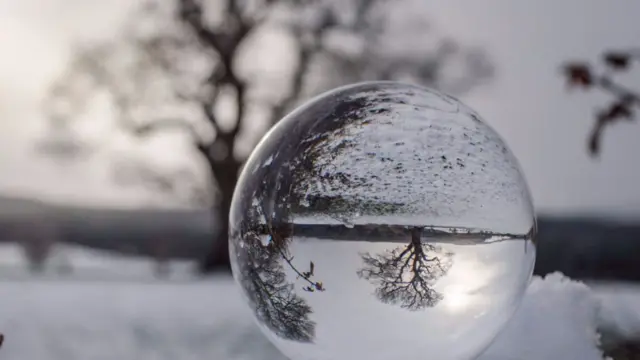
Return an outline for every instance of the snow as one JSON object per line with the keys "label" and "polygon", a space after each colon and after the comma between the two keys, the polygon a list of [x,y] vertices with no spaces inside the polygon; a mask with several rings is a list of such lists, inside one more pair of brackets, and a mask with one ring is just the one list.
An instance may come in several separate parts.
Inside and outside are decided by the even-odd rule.
{"label": "snow", "polygon": [[554,359],[572,359],[581,360],[602,359],[602,355],[597,346],[599,339],[596,329],[600,304],[586,285],[572,281],[557,273],[546,277],[544,280],[538,277],[534,278],[528,289],[526,296],[520,308],[498,338],[479,360]]}
{"label": "snow", "polygon": [[[0,331],[6,335],[4,347],[0,351],[1,360],[178,360],[204,359],[253,360],[280,360],[284,358],[260,333],[231,278],[223,275],[197,280],[185,275],[162,281],[153,279],[151,270],[148,274],[141,274],[142,266],[130,266],[140,272],[137,277],[126,278],[119,273],[109,282],[107,278],[52,275],[44,277],[17,277],[0,269]],[[505,329],[478,360],[545,360],[549,359],[576,360],[602,359],[597,329],[604,328],[621,336],[636,337],[640,334],[640,288],[595,284],[590,286],[553,273],[545,278],[534,277],[521,306]],[[82,257],[76,251],[74,258]]]}
{"label": "snow", "polygon": [[607,284],[592,284],[592,288],[596,290],[598,296],[606,305],[599,314],[599,323],[603,327],[611,330],[615,336],[625,339],[640,339],[640,286],[636,286],[632,287]]}

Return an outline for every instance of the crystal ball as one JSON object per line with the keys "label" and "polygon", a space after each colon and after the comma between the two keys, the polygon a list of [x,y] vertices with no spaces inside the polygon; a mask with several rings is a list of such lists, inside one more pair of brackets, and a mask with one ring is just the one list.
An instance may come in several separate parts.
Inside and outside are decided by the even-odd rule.
{"label": "crystal ball", "polygon": [[235,190],[230,213],[230,252],[233,275],[261,330],[279,350],[292,360],[387,360],[472,359],[488,347],[518,307],[531,277],[535,259],[536,220],[528,186],[516,158],[499,135],[476,112],[457,99],[429,88],[394,82],[368,82],[346,86],[319,95],[290,113],[266,134],[246,162]]}

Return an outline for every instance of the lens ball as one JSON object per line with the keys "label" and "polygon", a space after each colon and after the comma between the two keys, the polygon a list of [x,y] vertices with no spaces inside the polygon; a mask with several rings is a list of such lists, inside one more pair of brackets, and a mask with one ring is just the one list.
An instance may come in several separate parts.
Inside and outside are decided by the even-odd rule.
{"label": "lens ball", "polygon": [[473,359],[491,343],[520,303],[531,276],[535,260],[536,220],[529,190],[516,158],[498,134],[474,111],[455,98],[424,87],[392,82],[367,82],[335,89],[316,97],[289,114],[265,135],[246,163],[235,190],[230,215],[230,251],[233,274],[263,333],[287,356],[294,360]]}

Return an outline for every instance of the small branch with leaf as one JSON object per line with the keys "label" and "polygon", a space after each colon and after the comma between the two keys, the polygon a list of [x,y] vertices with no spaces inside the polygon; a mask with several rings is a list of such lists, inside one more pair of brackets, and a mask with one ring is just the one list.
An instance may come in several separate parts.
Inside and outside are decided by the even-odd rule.
{"label": "small branch with leaf", "polygon": [[563,72],[570,88],[577,88],[585,90],[598,89],[612,96],[610,103],[605,107],[598,110],[595,115],[596,120],[588,142],[589,153],[593,156],[597,156],[600,152],[602,135],[605,128],[621,120],[630,121],[634,120],[635,112],[640,109],[640,93],[621,84],[614,76],[630,71],[634,62],[640,62],[640,48],[626,51],[610,51],[603,54],[601,60],[604,65],[604,70],[598,70],[587,62],[568,62],[563,67]]}

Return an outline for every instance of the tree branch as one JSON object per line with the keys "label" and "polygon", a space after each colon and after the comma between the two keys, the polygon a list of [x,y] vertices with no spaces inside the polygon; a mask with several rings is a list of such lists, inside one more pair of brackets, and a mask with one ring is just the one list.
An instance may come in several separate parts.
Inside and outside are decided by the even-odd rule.
{"label": "tree branch", "polygon": [[[589,153],[593,156],[599,155],[602,135],[606,127],[621,120],[634,120],[634,109],[640,109],[640,94],[614,81],[611,73],[596,73],[589,64],[578,62],[572,62],[565,65],[563,70],[569,86],[589,90],[596,88],[612,96],[613,99],[606,108],[599,110],[596,114],[595,123],[588,139],[588,145]],[[623,52],[607,52],[603,54],[602,59],[608,69],[614,71],[625,71],[630,68],[632,60],[640,60],[640,50],[635,50]]]}
{"label": "tree branch", "polygon": [[217,136],[221,133],[217,118],[214,112],[214,104],[216,103],[219,92],[219,88],[214,86],[211,90],[212,92],[210,96],[206,100],[201,103],[202,110],[210,125],[211,125]]}
{"label": "tree branch", "polygon": [[600,89],[620,99],[624,99],[628,102],[633,102],[640,106],[640,94],[615,82],[609,77],[602,75],[604,76],[597,77],[595,82]]}
{"label": "tree branch", "polygon": [[203,17],[202,5],[199,0],[179,0],[179,15],[182,20],[194,29],[200,41],[205,44],[209,45],[221,55],[224,53],[224,52],[219,34],[204,26]]}

